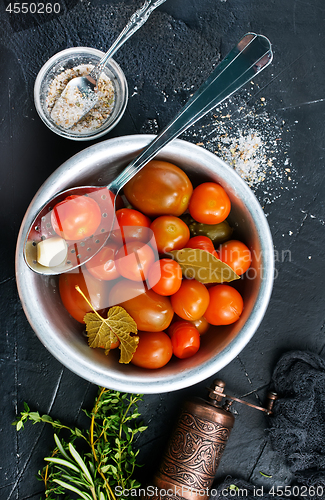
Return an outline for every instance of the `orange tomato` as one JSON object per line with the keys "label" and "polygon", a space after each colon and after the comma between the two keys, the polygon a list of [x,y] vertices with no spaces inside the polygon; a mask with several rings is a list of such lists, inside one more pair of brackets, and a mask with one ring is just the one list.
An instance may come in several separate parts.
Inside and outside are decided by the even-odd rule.
{"label": "orange tomato", "polygon": [[123,208],[116,211],[116,220],[115,225],[110,237],[114,242],[121,246],[123,244],[133,241],[141,241],[146,243],[150,240],[152,233],[149,228],[152,221],[147,216],[136,210],[128,208]]}
{"label": "orange tomato", "polygon": [[174,312],[181,318],[190,321],[196,320],[202,317],[206,311],[209,303],[209,293],[205,285],[194,279],[189,279],[191,280],[184,279],[180,288],[177,292],[170,297],[171,302]]}
{"label": "orange tomato", "polygon": [[192,218],[201,223],[208,224],[217,224],[223,222],[229,214],[231,209],[231,204],[230,199],[223,187],[217,183],[211,182],[207,182],[199,185],[194,189],[189,205],[189,211]]}
{"label": "orange tomato", "polygon": [[208,292],[210,297],[210,301],[207,309],[205,312],[204,316],[208,322],[213,325],[228,325],[233,323],[238,320],[242,313],[243,309],[243,299],[237,290],[229,285],[223,284],[219,284],[209,288]]}
{"label": "orange tomato", "polygon": [[139,338],[139,342],[136,350],[132,358],[131,363],[137,366],[150,369],[155,369],[160,368],[167,364],[171,358],[173,353],[171,340],[166,333],[162,331],[157,332],[141,331],[138,332]]}
{"label": "orange tomato", "polygon": [[165,215],[157,218],[151,224],[150,228],[153,232],[157,247],[159,253],[166,253],[172,250],[178,250],[185,247],[190,237],[190,232],[188,226],[179,218],[172,215]]}
{"label": "orange tomato", "polygon": [[218,255],[220,260],[230,266],[237,275],[241,275],[245,273],[249,268],[251,264],[252,260],[251,252],[247,246],[243,242],[236,240],[229,240],[219,246],[218,251]]}
{"label": "orange tomato", "polygon": [[205,250],[206,251],[212,254],[217,258],[218,258],[218,256],[213,244],[212,240],[208,237],[203,235],[199,235],[191,238],[189,240],[186,244],[186,248],[197,249]]}
{"label": "orange tomato", "polygon": [[93,235],[100,224],[101,220],[101,211],[99,206],[93,198],[86,196],[72,195],[67,197],[61,202],[56,204],[51,212],[51,222],[54,230],[58,235],[67,240],[72,240],[77,241]]}
{"label": "orange tomato", "polygon": [[161,259],[157,261],[153,264],[149,270],[148,277],[148,283],[152,290],[161,295],[166,296],[170,296],[178,291],[182,283],[182,271],[181,267],[177,262],[172,259],[166,259]]}

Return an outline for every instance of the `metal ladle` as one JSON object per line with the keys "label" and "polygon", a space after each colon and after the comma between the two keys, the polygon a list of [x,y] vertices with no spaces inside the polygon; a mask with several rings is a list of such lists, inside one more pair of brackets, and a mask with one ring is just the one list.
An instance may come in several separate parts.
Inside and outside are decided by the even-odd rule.
{"label": "metal ladle", "polygon": [[145,0],[145,2],[131,17],[128,23],[110,48],[98,63],[94,67],[88,75],[72,78],[65,87],[61,95],[55,103],[51,112],[51,119],[58,125],[65,129],[69,129],[76,123],[82,119],[98,102],[97,91],[97,83],[107,63],[128,39],[146,22],[153,10],[167,0]]}
{"label": "metal ladle", "polygon": [[[205,82],[169,124],[156,137],[121,173],[117,178],[106,187],[86,186],[71,188],[56,195],[44,205],[30,226],[24,246],[24,253],[25,261],[32,270],[40,274],[49,274],[54,275],[63,273],[78,267],[87,261],[103,247],[112,230],[114,222],[115,198],[126,183],[150,161],[163,147],[186,130],[190,126],[244,85],[270,64],[273,57],[270,41],[264,36],[253,33],[247,33],[215,69]],[[68,256],[64,263],[54,267],[46,267],[39,264],[36,259],[36,252],[37,242],[56,235],[51,225],[51,210],[56,204],[72,194],[81,196],[86,195],[94,198],[100,206],[102,215],[100,224],[95,234],[88,238],[80,241],[67,241],[68,247]]]}

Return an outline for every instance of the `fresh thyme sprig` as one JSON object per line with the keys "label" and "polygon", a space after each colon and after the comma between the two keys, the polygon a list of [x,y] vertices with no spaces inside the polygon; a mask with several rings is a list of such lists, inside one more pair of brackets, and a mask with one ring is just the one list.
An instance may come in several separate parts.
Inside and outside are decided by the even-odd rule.
{"label": "fresh thyme sprig", "polygon": [[[137,489],[140,485],[133,476],[135,469],[138,465],[136,461],[139,451],[134,451],[134,439],[137,434],[143,432],[147,427],[137,422],[139,418],[138,404],[141,399],[141,395],[126,394],[100,387],[92,412],[84,410],[90,421],[89,429],[84,430],[67,426],[47,415],[41,415],[37,412],[32,412],[26,403],[20,417],[14,424],[18,430],[24,428],[24,423],[29,420],[35,424],[41,422],[51,424],[55,431],[54,438],[56,446],[51,456],[44,459],[48,463],[39,474],[45,485],[45,499],[50,500],[57,500],[59,495],[67,494],[68,490],[75,493],[83,500],[116,500],[114,491],[117,486],[122,490]],[[76,443],[77,437],[88,444],[86,451],[78,451]],[[58,437],[59,431],[67,431],[69,436],[68,441]]]}

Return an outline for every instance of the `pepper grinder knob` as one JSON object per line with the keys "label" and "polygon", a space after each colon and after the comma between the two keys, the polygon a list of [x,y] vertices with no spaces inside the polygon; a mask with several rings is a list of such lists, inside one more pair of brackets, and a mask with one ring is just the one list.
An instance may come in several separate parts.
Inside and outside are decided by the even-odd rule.
{"label": "pepper grinder knob", "polygon": [[211,404],[215,405],[216,406],[221,406],[218,404],[222,401],[224,396],[222,395],[224,392],[225,385],[226,385],[224,381],[220,379],[215,379],[213,382],[212,386],[210,387],[209,396],[208,394],[210,401],[211,399]]}

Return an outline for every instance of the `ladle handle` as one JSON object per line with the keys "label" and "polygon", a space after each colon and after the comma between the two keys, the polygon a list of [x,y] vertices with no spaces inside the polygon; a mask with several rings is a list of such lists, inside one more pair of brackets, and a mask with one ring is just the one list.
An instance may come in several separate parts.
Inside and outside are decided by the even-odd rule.
{"label": "ladle handle", "polygon": [[128,23],[115,41],[110,48],[99,62],[93,69],[89,74],[89,78],[93,79],[97,81],[109,59],[111,59],[118,49],[146,22],[150,15],[153,10],[166,1],[167,0],[145,0],[144,4],[132,15]]}
{"label": "ladle handle", "polygon": [[112,192],[116,193],[161,150],[164,146],[177,137],[198,120],[253,78],[271,62],[273,56],[270,41],[264,36],[251,33],[247,33],[216,68],[204,83],[175,117],[162,131],[123,171],[108,187]]}

